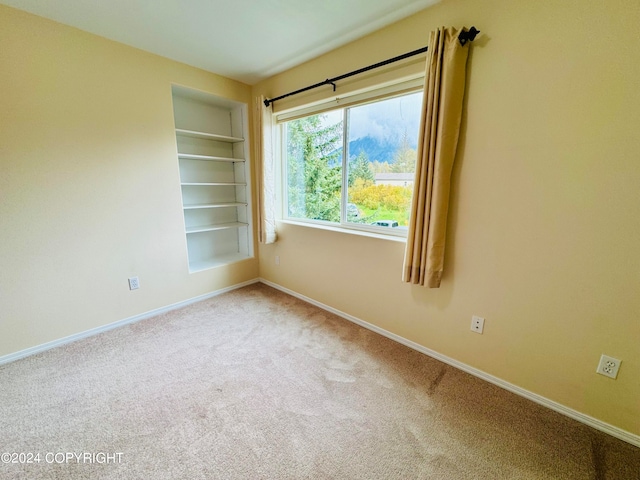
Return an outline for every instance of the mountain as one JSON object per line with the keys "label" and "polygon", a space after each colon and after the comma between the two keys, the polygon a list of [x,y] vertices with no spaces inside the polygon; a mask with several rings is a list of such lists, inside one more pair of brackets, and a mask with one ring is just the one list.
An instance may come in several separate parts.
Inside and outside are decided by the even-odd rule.
{"label": "mountain", "polygon": [[392,163],[394,154],[398,149],[400,145],[400,142],[391,142],[386,139],[382,141],[375,137],[369,136],[365,136],[349,142],[349,157],[353,158],[358,156],[363,150],[370,162],[376,161]]}
{"label": "mountain", "polygon": [[[372,162],[376,161],[383,162],[393,163],[395,153],[400,149],[402,142],[401,138],[392,139],[386,138],[382,140],[371,136],[365,136],[349,142],[349,157],[354,158],[364,151],[369,161]],[[418,146],[414,143],[409,142],[409,147],[415,150]]]}
{"label": "mountain", "polygon": [[[369,162],[373,161],[394,163],[394,155],[400,148],[402,143],[401,139],[392,140],[388,139],[382,140],[372,136],[367,136],[356,139],[349,142],[349,157],[352,159],[356,157],[363,151],[366,155]],[[332,153],[337,153],[339,158],[342,156],[342,148],[341,148]],[[409,145],[412,149],[416,149],[416,145]]]}

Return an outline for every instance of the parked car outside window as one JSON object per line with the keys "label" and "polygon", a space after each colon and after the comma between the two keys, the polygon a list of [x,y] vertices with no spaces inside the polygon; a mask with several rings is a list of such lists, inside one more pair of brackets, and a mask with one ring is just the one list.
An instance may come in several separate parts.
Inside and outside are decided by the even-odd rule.
{"label": "parked car outside window", "polygon": [[398,227],[398,223],[397,221],[389,220],[377,220],[379,221],[372,222],[371,225],[385,227],[392,227],[390,228]]}

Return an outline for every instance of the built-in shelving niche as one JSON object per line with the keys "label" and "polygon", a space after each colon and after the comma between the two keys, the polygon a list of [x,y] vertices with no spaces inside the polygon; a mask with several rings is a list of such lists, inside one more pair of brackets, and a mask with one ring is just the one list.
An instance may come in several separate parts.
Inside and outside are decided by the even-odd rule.
{"label": "built-in shelving niche", "polygon": [[172,90],[177,148],[187,249],[190,272],[195,272],[253,257],[253,240],[251,218],[250,182],[247,134],[248,130],[247,105],[180,86],[173,86]]}

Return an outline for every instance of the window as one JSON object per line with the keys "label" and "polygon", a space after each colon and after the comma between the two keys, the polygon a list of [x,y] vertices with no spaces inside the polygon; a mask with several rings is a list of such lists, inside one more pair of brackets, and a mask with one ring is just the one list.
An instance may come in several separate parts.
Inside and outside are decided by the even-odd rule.
{"label": "window", "polygon": [[329,222],[347,227],[405,236],[407,230],[413,187],[422,92],[414,92],[310,115],[282,122],[284,187],[284,218],[314,222]]}

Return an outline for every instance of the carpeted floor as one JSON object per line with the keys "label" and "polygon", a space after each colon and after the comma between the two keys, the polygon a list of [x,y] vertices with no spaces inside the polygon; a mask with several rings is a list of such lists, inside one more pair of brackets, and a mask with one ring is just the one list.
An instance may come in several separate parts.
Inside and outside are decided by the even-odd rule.
{"label": "carpeted floor", "polygon": [[[0,367],[0,479],[520,479],[640,479],[640,449],[627,444],[446,365],[267,286],[258,284]],[[7,458],[11,452],[39,455]]]}

